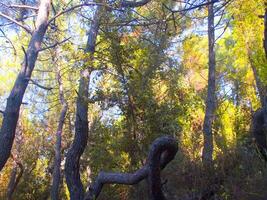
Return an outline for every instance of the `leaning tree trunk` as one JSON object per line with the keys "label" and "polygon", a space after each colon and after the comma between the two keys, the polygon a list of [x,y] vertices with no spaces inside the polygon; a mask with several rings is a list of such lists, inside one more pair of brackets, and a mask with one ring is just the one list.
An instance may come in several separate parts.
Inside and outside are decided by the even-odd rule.
{"label": "leaning tree trunk", "polygon": [[68,108],[67,102],[66,101],[64,97],[64,92],[61,74],[60,73],[60,69],[58,65],[57,70],[57,79],[59,87],[59,94],[60,102],[62,106],[60,113],[60,115],[57,129],[56,136],[55,153],[54,164],[53,173],[51,191],[51,199],[54,200],[58,200],[59,198],[59,192],[61,177],[61,147],[62,135],[63,127],[67,112]]}
{"label": "leaning tree trunk", "polygon": [[[215,106],[215,64],[216,66],[215,58],[215,52],[214,45],[215,47],[214,25],[214,12],[213,8],[214,6],[212,2],[208,6],[208,32],[209,54],[209,64],[208,85],[208,89],[206,103],[206,108],[204,122],[203,127],[204,141],[204,145],[203,149],[202,156],[203,163],[209,164],[212,162],[213,146],[213,139],[212,126],[214,118]],[[210,0],[208,1],[210,2],[212,1]]]}
{"label": "leaning tree trunk", "polygon": [[[81,183],[79,168],[80,170],[80,158],[84,151],[87,144],[89,127],[88,129],[88,95],[89,83],[91,71],[91,66],[84,66],[85,69],[81,70],[80,74],[80,78],[78,95],[76,105],[76,110],[75,133],[74,140],[71,147],[68,151],[66,158],[65,171],[67,185],[70,192],[70,196],[71,200],[82,200],[84,196],[84,191],[82,181]],[[95,51],[96,42],[96,38],[98,34],[100,19],[100,11],[101,7],[99,6],[95,12],[91,26],[88,35],[87,45],[84,53],[90,53],[89,59],[92,59]]]}
{"label": "leaning tree trunk", "polygon": [[85,196],[84,200],[93,200],[97,199],[102,189],[105,184],[117,184],[132,185],[136,184],[145,179],[148,179],[149,189],[149,200],[166,200],[161,188],[162,187],[160,175],[160,171],[165,168],[168,163],[173,160],[178,150],[178,145],[176,139],[170,136],[162,136],[154,141],[150,149],[146,164],[140,169],[133,173],[116,173],[100,172],[92,186],[88,191]]}
{"label": "leaning tree trunk", "polygon": [[51,0],[41,0],[38,13],[36,24],[36,28],[32,34],[31,40],[30,40],[28,48],[26,52],[25,58],[20,71],[10,94],[7,100],[6,108],[4,112],[3,120],[0,132],[0,171],[2,170],[10,155],[15,135],[16,127],[19,116],[19,112],[22,101],[25,91],[27,87],[38,56],[38,53],[41,48],[41,44],[44,36],[47,29],[48,18]]}

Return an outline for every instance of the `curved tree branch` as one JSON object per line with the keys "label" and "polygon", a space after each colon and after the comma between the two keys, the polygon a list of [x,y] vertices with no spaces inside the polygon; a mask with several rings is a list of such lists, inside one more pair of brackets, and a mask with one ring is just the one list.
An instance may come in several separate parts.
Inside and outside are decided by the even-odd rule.
{"label": "curved tree branch", "polygon": [[165,198],[162,192],[161,187],[160,171],[165,168],[168,163],[173,160],[178,150],[178,145],[176,139],[170,136],[164,136],[155,140],[152,144],[146,164],[140,169],[133,173],[118,173],[100,172],[92,186],[86,194],[84,200],[90,200],[97,199],[102,189],[105,184],[117,184],[134,185],[147,178],[149,183],[149,191],[151,200],[164,200]]}
{"label": "curved tree branch", "polygon": [[121,7],[126,7],[130,8],[139,7],[143,6],[151,1],[152,0],[147,0],[135,1],[127,0],[123,0],[121,3]]}

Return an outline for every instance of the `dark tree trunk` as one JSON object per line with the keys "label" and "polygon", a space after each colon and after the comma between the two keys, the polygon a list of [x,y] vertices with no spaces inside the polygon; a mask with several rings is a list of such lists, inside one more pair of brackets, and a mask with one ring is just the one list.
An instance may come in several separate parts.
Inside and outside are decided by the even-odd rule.
{"label": "dark tree trunk", "polygon": [[[14,160],[13,165],[13,167],[11,172],[9,181],[7,191],[7,200],[12,200],[12,197],[15,190],[23,174],[24,170],[23,166],[20,161],[19,161],[13,156],[12,156]],[[19,169],[19,174],[18,171],[18,167]]]}
{"label": "dark tree trunk", "polygon": [[26,52],[25,59],[23,63],[14,85],[10,94],[7,100],[6,108],[4,112],[3,120],[0,132],[0,171],[2,170],[10,155],[15,135],[16,127],[19,116],[19,112],[23,97],[36,62],[39,50],[41,49],[41,44],[44,36],[47,29],[47,25],[49,12],[51,1],[49,0],[41,0],[38,14],[36,24],[36,28],[32,35],[28,48]]}
{"label": "dark tree trunk", "polygon": [[86,194],[84,200],[93,200],[97,199],[102,189],[105,184],[117,184],[134,185],[147,178],[148,179],[150,200],[165,200],[165,198],[161,188],[162,187],[160,175],[160,171],[165,168],[168,163],[173,160],[178,150],[178,145],[176,139],[170,136],[164,136],[155,140],[152,145],[148,156],[147,163],[140,169],[133,173],[116,173],[100,172],[92,186]]}
{"label": "dark tree trunk", "polygon": [[58,200],[59,198],[59,193],[61,178],[61,144],[63,127],[67,112],[68,108],[67,102],[66,101],[64,97],[64,92],[63,85],[62,81],[59,67],[58,66],[57,73],[57,79],[59,87],[59,92],[60,102],[62,106],[60,113],[60,114],[56,136],[55,153],[54,164],[53,173],[51,191],[51,199],[54,200]]}
{"label": "dark tree trunk", "polygon": [[[208,4],[208,32],[209,54],[209,64],[208,85],[208,89],[206,103],[206,108],[204,122],[203,127],[204,141],[204,145],[203,149],[202,156],[203,163],[209,164],[212,162],[213,146],[213,138],[212,127],[214,119],[215,105],[215,89],[216,91],[215,84],[215,64],[216,66],[215,57],[215,52],[214,45],[215,47],[214,25],[214,16],[213,3]],[[208,1],[211,2],[211,0]]]}
{"label": "dark tree trunk", "polygon": [[[68,151],[66,158],[65,171],[67,185],[70,192],[70,196],[71,200],[82,200],[84,196],[84,189],[80,177],[80,171],[79,173],[80,165],[80,158],[84,151],[87,144],[89,127],[88,129],[88,95],[90,75],[92,69],[90,67],[92,66],[86,66],[85,69],[81,70],[80,74],[80,78],[78,95],[76,105],[76,110],[75,133],[74,140],[71,147]],[[100,19],[100,13],[101,7],[98,7],[95,12],[91,26],[88,35],[87,45],[84,53],[89,53],[90,55],[89,59],[92,59],[95,51],[96,42],[96,38],[98,34]]]}

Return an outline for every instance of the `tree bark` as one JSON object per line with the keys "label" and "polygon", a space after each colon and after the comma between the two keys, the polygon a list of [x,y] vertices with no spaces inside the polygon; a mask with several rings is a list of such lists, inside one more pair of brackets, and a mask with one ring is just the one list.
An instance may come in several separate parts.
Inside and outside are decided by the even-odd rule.
{"label": "tree bark", "polygon": [[59,92],[60,102],[62,106],[60,113],[60,114],[56,136],[55,153],[54,164],[53,173],[51,191],[51,199],[54,200],[59,200],[59,191],[61,179],[61,147],[62,135],[63,127],[67,112],[68,108],[68,105],[64,97],[64,92],[62,80],[59,67],[58,66],[57,73],[57,79],[59,87]]}
{"label": "tree bark", "polygon": [[[208,85],[208,89],[206,103],[206,108],[204,122],[203,127],[204,141],[204,145],[202,155],[202,160],[204,164],[211,164],[212,160],[213,148],[213,140],[212,125],[214,120],[215,104],[215,89],[216,91],[215,84],[215,64],[216,66],[215,57],[215,52],[214,45],[215,47],[214,25],[214,12],[213,8],[214,6],[212,2],[208,6],[208,32],[209,54],[209,64]],[[210,0],[208,1],[210,2],[212,1]]]}
{"label": "tree bark", "polygon": [[6,108],[4,112],[3,120],[0,132],[0,171],[2,170],[10,155],[15,135],[16,127],[19,116],[19,112],[22,101],[25,91],[27,87],[38,56],[38,53],[41,48],[41,44],[46,31],[51,0],[41,0],[38,14],[36,24],[36,28],[32,35],[28,48],[26,52],[25,58],[20,71],[10,94],[7,100]]}
{"label": "tree bark", "polygon": [[[91,66],[83,68],[80,73],[80,78],[78,95],[76,105],[76,110],[75,133],[74,140],[71,147],[68,151],[66,158],[65,171],[67,185],[70,192],[70,196],[71,200],[82,200],[84,196],[84,190],[82,182],[81,183],[79,168],[80,170],[80,158],[86,147],[88,138],[88,130],[89,132],[88,123],[88,95],[89,83],[91,71]],[[93,55],[95,51],[96,39],[98,34],[100,19],[100,12],[101,8],[99,5],[95,12],[91,26],[88,35],[87,43],[86,47],[85,52],[90,54],[89,59],[93,60]]]}
{"label": "tree bark", "polygon": [[140,169],[133,173],[116,173],[100,172],[94,183],[85,196],[84,200],[92,200],[97,199],[101,191],[104,184],[117,184],[134,185],[147,178],[148,179],[150,200],[165,200],[165,198],[161,188],[161,184],[160,171],[165,168],[168,163],[173,160],[178,150],[178,145],[176,139],[170,136],[164,136],[155,140],[152,145],[149,154],[146,164]]}
{"label": "tree bark", "polygon": [[[13,160],[13,166],[10,177],[7,190],[7,200],[12,200],[12,197],[15,190],[23,174],[24,170],[22,163],[18,160],[17,159],[16,157],[12,155]],[[18,171],[18,166],[20,170],[19,169],[19,174]]]}

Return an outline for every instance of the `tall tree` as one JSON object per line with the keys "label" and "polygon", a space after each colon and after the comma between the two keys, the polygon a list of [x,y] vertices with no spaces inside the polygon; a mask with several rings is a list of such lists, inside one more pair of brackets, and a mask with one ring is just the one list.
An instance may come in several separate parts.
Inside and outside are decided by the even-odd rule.
{"label": "tall tree", "polygon": [[208,62],[209,67],[208,82],[208,89],[206,101],[206,108],[204,122],[203,127],[204,141],[204,145],[202,154],[202,158],[203,162],[207,164],[212,162],[213,146],[213,136],[212,127],[214,118],[215,106],[215,89],[216,91],[215,82],[215,78],[216,80],[215,73],[216,66],[215,55],[215,48],[214,50],[215,42],[215,38],[214,17],[214,3],[210,0],[209,0],[208,9],[208,33],[209,55],[209,64]]}
{"label": "tall tree", "polygon": [[57,73],[56,71],[57,80],[59,88],[59,96],[60,102],[62,107],[60,112],[58,125],[56,133],[55,153],[54,163],[53,174],[51,190],[51,199],[54,200],[58,200],[59,198],[59,192],[61,177],[61,149],[62,144],[61,143],[62,139],[62,135],[64,123],[66,116],[68,108],[68,105],[66,100],[64,96],[64,91],[62,77],[60,70],[60,67],[56,60],[58,55],[57,50],[55,50],[55,54],[53,58],[53,63],[58,66],[57,67]]}
{"label": "tall tree", "polygon": [[[76,103],[76,111],[75,130],[75,134],[74,139],[72,145],[68,151],[66,156],[65,171],[67,185],[70,192],[70,196],[72,200],[82,200],[84,196],[84,191],[80,176],[80,158],[84,151],[87,144],[89,127],[88,129],[88,93],[89,87],[90,75],[92,71],[92,66],[83,66],[84,69],[81,70],[80,75],[78,95]],[[101,8],[99,5],[94,13],[91,25],[89,30],[85,54],[89,54],[89,63],[92,63],[93,55],[95,51],[96,43],[96,39],[98,34],[100,22],[101,13]]]}
{"label": "tall tree", "polygon": [[22,66],[11,92],[7,100],[6,108],[5,108],[3,120],[0,132],[0,170],[2,170],[10,155],[11,150],[14,140],[17,122],[18,121],[20,108],[25,91],[27,87],[37,59],[39,51],[40,51],[42,42],[47,29],[48,21],[48,17],[50,8],[51,0],[41,0],[38,12],[36,23],[36,29],[32,32],[32,36],[28,46]]}

